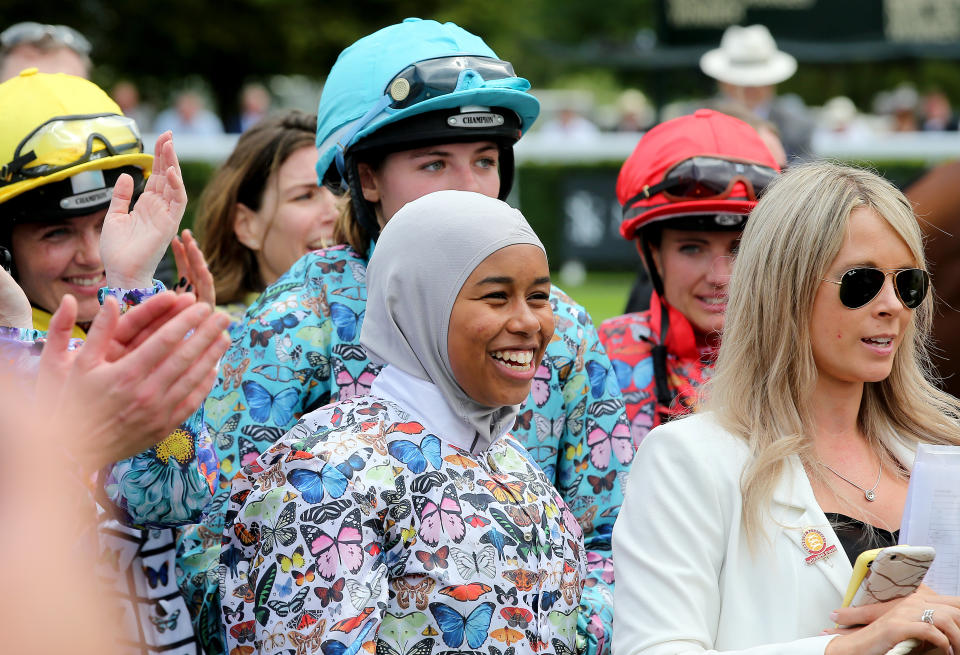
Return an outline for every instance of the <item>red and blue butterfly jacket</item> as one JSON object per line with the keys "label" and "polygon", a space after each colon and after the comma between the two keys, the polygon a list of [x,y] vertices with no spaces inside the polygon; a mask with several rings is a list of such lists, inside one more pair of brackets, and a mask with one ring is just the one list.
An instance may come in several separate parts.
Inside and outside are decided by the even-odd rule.
{"label": "red and blue butterfly jacket", "polygon": [[[284,434],[300,416],[333,401],[367,393],[378,370],[358,343],[366,299],[366,260],[346,245],[307,254],[263,293],[248,310],[242,324],[232,327],[233,344],[223,358],[220,376],[205,404],[205,419],[221,460],[220,490],[203,525],[185,529],[181,535],[181,587],[200,615],[197,627],[207,652],[226,652],[212,645],[220,631],[216,577],[208,573],[216,563],[225,510],[226,492],[234,475]],[[512,433],[528,450],[583,526],[588,568],[578,625],[589,655],[604,655],[609,652],[613,613],[613,581],[610,538],[622,497],[621,480],[629,469],[634,451],[616,446],[629,432],[616,378],[588,314],[555,286],[550,296],[557,328]]]}
{"label": "red and blue butterfly jacket", "polygon": [[517,441],[505,435],[476,456],[433,435],[395,403],[363,395],[313,411],[233,480],[221,555],[227,649],[253,645],[259,653],[322,652],[327,655],[366,651],[381,654],[480,652],[496,655],[516,651],[573,655],[585,561],[581,526],[540,467]]}
{"label": "red and blue butterfly jacket", "polygon": [[632,438],[636,448],[648,432],[661,423],[683,415],[691,411],[697,399],[698,388],[709,378],[715,359],[715,351],[702,351],[698,349],[691,324],[682,313],[668,305],[669,325],[666,343],[667,353],[667,383],[675,399],[670,406],[661,406],[656,397],[652,348],[662,342],[660,334],[661,303],[657,294],[653,292],[649,311],[627,314],[604,321],[599,328],[599,336],[610,358],[624,400]]}

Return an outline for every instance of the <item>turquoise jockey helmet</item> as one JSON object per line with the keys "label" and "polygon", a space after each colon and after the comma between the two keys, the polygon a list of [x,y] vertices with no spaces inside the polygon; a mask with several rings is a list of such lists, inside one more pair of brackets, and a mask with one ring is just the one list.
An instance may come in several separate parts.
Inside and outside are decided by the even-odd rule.
{"label": "turquoise jockey helmet", "polygon": [[530,83],[514,73],[511,63],[502,60],[478,37],[452,23],[410,18],[357,40],[341,53],[326,79],[318,109],[317,145],[319,152],[317,170],[320,181],[331,188],[351,191],[354,215],[372,240],[380,233],[374,209],[362,196],[356,162],[374,160],[392,152],[441,143],[495,141],[500,151],[500,198],[505,199],[512,185],[514,168],[513,146],[539,115],[539,101],[529,93]]}

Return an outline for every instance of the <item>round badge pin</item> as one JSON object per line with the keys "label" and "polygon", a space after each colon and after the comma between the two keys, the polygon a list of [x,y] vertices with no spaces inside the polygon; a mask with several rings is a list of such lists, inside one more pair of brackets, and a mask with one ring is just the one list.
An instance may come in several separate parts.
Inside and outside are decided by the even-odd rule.
{"label": "round badge pin", "polygon": [[802,547],[810,554],[805,560],[807,564],[811,564],[831,554],[837,550],[833,544],[828,546],[823,532],[813,528],[807,528],[802,535]]}

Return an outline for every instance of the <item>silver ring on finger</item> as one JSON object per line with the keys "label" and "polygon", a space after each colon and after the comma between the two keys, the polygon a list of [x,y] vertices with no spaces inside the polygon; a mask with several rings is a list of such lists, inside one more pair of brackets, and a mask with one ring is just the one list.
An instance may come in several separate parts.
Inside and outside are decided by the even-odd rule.
{"label": "silver ring on finger", "polygon": [[934,609],[925,609],[922,614],[921,621],[932,625],[934,622],[933,617],[934,613]]}

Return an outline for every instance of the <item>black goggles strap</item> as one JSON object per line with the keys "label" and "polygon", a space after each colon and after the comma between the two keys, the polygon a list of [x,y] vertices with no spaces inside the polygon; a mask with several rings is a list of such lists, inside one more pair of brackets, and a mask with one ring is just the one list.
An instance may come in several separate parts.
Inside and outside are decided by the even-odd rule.
{"label": "black goggles strap", "polygon": [[624,205],[624,212],[635,203],[641,200],[648,199],[675,184],[676,184],[676,180],[664,180],[652,186],[645,185],[639,193],[629,199]]}

